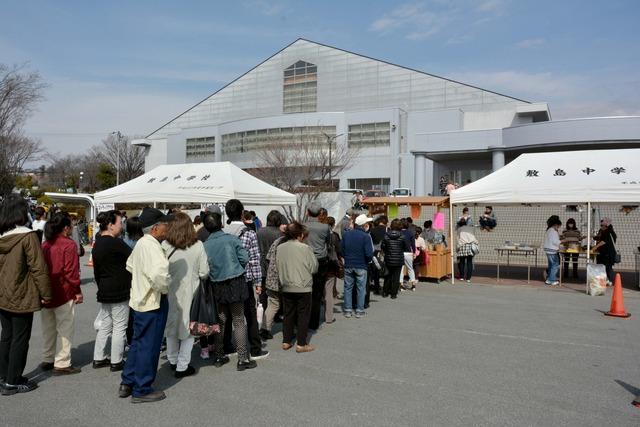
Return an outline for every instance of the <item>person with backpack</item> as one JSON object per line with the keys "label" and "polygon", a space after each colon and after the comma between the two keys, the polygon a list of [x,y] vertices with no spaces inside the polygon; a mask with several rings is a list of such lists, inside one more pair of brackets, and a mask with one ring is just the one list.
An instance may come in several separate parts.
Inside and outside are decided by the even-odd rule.
{"label": "person with backpack", "polygon": [[381,250],[384,256],[384,262],[387,268],[388,272],[385,278],[381,297],[385,298],[389,296],[393,299],[397,298],[399,287],[402,280],[401,275],[405,260],[404,254],[411,251],[411,247],[409,243],[405,238],[402,232],[402,222],[398,219],[393,219],[390,224],[389,230],[381,243]]}

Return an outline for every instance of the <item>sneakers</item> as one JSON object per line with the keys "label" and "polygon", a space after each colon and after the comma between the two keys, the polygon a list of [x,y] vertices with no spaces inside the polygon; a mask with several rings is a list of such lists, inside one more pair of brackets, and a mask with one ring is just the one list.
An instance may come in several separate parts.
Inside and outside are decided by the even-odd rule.
{"label": "sneakers", "polygon": [[229,357],[227,356],[224,356],[220,357],[216,357],[214,360],[213,365],[218,368],[222,367],[224,365],[230,361]]}
{"label": "sneakers", "polygon": [[270,353],[266,350],[260,350],[260,352],[255,353],[251,353],[251,359],[255,360],[259,360],[264,359],[268,357]]}
{"label": "sneakers", "polygon": [[27,380],[15,385],[3,383],[0,388],[0,394],[4,396],[8,396],[13,395],[19,393],[26,393],[34,390],[39,387],[36,383],[29,380]]}
{"label": "sneakers", "polygon": [[296,353],[303,353],[310,352],[315,350],[315,347],[309,344],[302,346],[296,346]]}
{"label": "sneakers", "polygon": [[283,343],[281,348],[286,351],[287,350],[291,349],[293,345],[289,343]]}
{"label": "sneakers", "polygon": [[237,366],[237,371],[243,371],[248,369],[252,369],[256,367],[257,367],[257,362],[256,364],[255,360],[248,359],[243,361],[238,361]]}
{"label": "sneakers", "polygon": [[344,312],[344,317],[346,318],[350,318],[352,317],[352,313],[350,312]]}
{"label": "sneakers", "polygon": [[177,378],[182,378],[193,375],[197,372],[196,371],[194,367],[190,365],[188,365],[187,369],[183,371],[176,371],[174,375],[176,379]]}
{"label": "sneakers", "polygon": [[472,280],[468,279],[465,281],[470,284],[472,282],[470,281]]}
{"label": "sneakers", "polygon": [[77,374],[81,372],[81,369],[73,366],[74,365],[70,365],[70,366],[62,368],[53,368],[53,375],[56,376],[70,375]]}
{"label": "sneakers", "polygon": [[359,318],[358,319],[363,317],[364,315],[365,317],[366,312],[362,311],[364,312],[356,312],[355,317],[355,318]]}
{"label": "sneakers", "polygon": [[559,281],[549,282],[550,281],[545,281],[545,285],[552,286],[557,286],[559,285]]}
{"label": "sneakers", "polygon": [[397,295],[391,295],[390,298],[393,299],[397,299]]}
{"label": "sneakers", "polygon": [[161,391],[155,391],[142,396],[133,396],[131,402],[135,404],[136,403],[148,403],[160,401],[165,399],[166,397],[165,393]]}

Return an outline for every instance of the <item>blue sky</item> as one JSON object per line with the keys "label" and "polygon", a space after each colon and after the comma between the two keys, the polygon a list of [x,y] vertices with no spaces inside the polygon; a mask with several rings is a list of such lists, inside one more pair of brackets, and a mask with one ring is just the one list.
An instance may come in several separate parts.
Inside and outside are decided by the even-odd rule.
{"label": "blue sky", "polygon": [[3,1],[3,24],[0,28],[0,62],[8,64],[29,62],[30,69],[38,70],[49,85],[45,100],[27,124],[28,134],[41,138],[51,152],[62,154],[79,152],[99,142],[109,131],[120,130],[129,134],[146,134],[298,38],[304,38],[450,78],[523,99],[549,102],[554,119],[595,116],[640,114],[640,2],[632,0],[589,1],[565,0],[548,1],[498,0],[350,1],[171,1]]}

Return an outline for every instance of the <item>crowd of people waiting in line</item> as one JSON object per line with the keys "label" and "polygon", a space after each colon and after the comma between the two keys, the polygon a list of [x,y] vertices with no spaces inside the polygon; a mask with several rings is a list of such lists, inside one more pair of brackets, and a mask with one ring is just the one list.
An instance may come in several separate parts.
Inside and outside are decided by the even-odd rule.
{"label": "crowd of people waiting in line", "polygon": [[[214,205],[193,219],[179,210],[168,215],[154,208],[144,208],[139,215],[126,220],[117,209],[98,214],[99,229],[92,252],[99,310],[94,323],[96,334],[92,367],[122,373],[118,395],[123,398],[131,396],[134,403],[151,402],[166,398],[164,392],[153,389],[164,339],[168,364],[178,379],[196,373],[190,362],[196,338],[192,334],[190,308],[199,287],[211,288],[218,317],[217,333],[199,337],[200,355],[218,368],[230,362],[230,355],[237,354],[237,371],[255,368],[258,360],[270,356],[263,343],[273,338],[273,324],[282,320],[282,349],[305,353],[315,350],[309,337],[318,331],[322,322],[329,325],[335,322],[334,309],[337,278],[344,279],[343,318],[363,318],[369,305],[371,292],[395,299],[401,290],[415,290],[416,280],[414,266],[428,242],[443,238],[425,222],[426,230],[414,226],[410,218],[389,220],[386,216],[347,215],[337,223],[324,208],[314,203],[307,206],[305,223],[290,222],[278,211],[270,211],[265,227],[234,198],[225,204],[226,224],[221,209]],[[76,305],[83,303],[78,246],[71,238],[73,226],[70,216],[62,211],[49,216],[43,227],[42,239],[35,230],[42,225],[30,218],[28,204],[20,197],[8,196],[0,205],[0,317],[2,328],[0,343],[0,393],[6,395],[33,391],[38,384],[22,375],[26,364],[34,312],[41,311],[44,347],[40,369],[56,376],[77,374],[81,371],[71,359]],[[258,304],[262,305],[262,322],[258,322]],[[404,283],[403,267],[410,279]]]}

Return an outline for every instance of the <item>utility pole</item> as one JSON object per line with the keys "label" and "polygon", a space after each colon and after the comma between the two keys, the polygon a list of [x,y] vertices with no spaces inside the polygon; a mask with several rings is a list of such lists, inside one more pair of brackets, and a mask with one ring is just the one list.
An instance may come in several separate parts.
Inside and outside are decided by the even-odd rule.
{"label": "utility pole", "polygon": [[120,153],[121,139],[122,135],[120,131],[115,131],[111,134],[117,136],[117,155],[116,176],[116,186],[119,185],[119,179],[120,159]]}
{"label": "utility pole", "polygon": [[327,138],[327,142],[329,147],[329,159],[328,157],[329,165],[329,182],[331,187],[333,188],[332,177],[332,145],[334,140],[345,134],[340,134],[332,136],[327,134],[323,132],[323,135]]}

